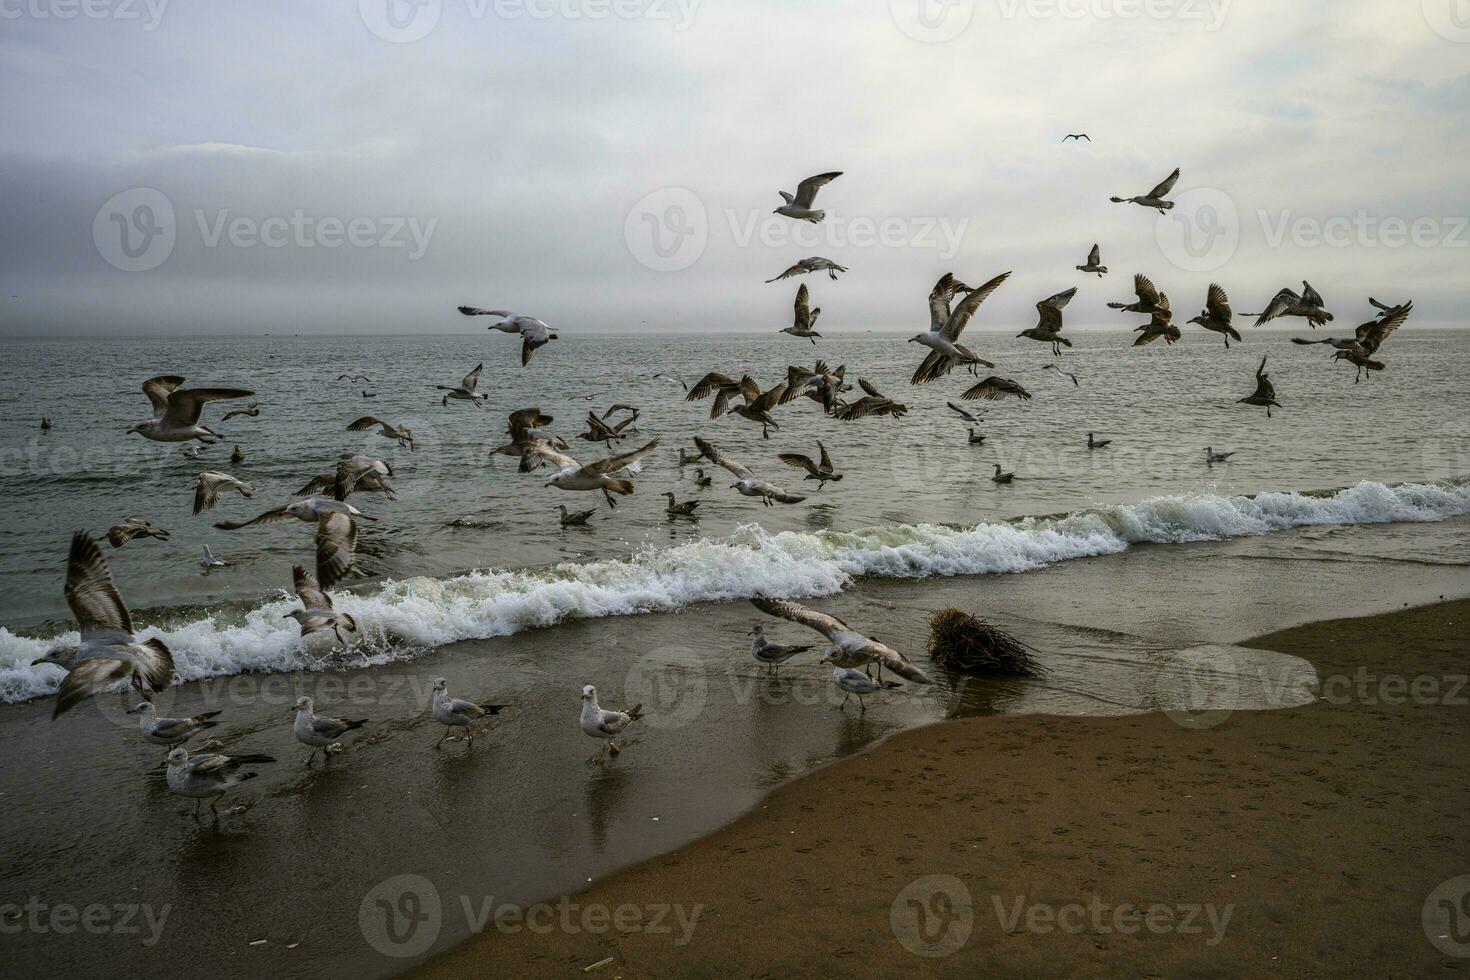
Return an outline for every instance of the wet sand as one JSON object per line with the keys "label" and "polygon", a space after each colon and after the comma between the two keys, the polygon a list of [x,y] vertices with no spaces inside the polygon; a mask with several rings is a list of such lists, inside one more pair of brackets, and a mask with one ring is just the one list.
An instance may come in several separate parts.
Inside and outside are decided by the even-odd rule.
{"label": "wet sand", "polygon": [[[1463,679],[1470,668],[1470,599],[1362,618],[1338,619],[1287,629],[1244,644],[1304,657],[1318,667],[1324,697],[1308,706],[1258,712],[1145,714],[1115,717],[1000,716],[964,719],[904,733],[777,789],[751,813],[705,839],[594,884],[550,930],[509,920],[416,970],[415,977],[565,976],[611,957],[593,976],[996,975],[1464,975],[1470,971],[1470,915],[1426,929],[1423,909],[1470,908],[1459,890],[1430,896],[1447,879],[1470,873],[1470,840],[1463,831],[1470,806],[1470,690]],[[669,905],[695,924],[687,930],[672,913],[655,929],[653,912]],[[578,918],[578,910],[607,910],[609,920]],[[624,932],[608,924],[620,908],[628,926]]]}

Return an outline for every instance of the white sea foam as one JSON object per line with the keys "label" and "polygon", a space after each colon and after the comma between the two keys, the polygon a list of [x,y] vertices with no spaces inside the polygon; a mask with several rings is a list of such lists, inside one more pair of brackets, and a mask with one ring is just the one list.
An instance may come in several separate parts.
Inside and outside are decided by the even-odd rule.
{"label": "white sea foam", "polygon": [[[774,595],[794,597],[836,594],[859,575],[905,578],[1022,572],[1065,560],[1122,552],[1135,543],[1177,543],[1239,537],[1311,525],[1434,521],[1470,514],[1470,487],[1363,482],[1328,496],[1273,491],[1252,497],[1199,494],[1154,497],[1136,504],[1101,507],[1056,517],[980,525],[966,530],[931,524],[883,526],[847,531],[769,533],[755,526],[743,527],[729,538],[647,549],[627,558],[526,570],[473,572],[441,580],[422,578],[385,582],[371,592],[340,594],[336,605],[355,616],[364,633],[349,663],[366,664],[411,657],[454,641],[506,635],[572,618],[591,618],[673,610],[692,603]],[[143,629],[143,636],[159,636],[171,647],[182,680],[252,672],[320,668],[320,651],[303,650],[296,623],[282,618],[296,603],[283,596],[232,618],[203,617],[183,624]],[[53,692],[61,675],[58,667],[30,665],[53,641],[20,636],[0,627],[0,701],[13,702]],[[56,639],[75,641],[75,632]]]}

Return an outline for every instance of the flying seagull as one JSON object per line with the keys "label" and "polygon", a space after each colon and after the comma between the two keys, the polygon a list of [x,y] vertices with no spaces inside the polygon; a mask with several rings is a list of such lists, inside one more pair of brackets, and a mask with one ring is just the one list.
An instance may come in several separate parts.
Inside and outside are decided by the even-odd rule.
{"label": "flying seagull", "polygon": [[782,207],[775,209],[773,213],[813,223],[820,223],[825,218],[825,211],[812,208],[818,190],[834,179],[841,176],[843,172],[829,172],[806,178],[799,183],[795,196],[782,190],[780,194],[785,203]]}
{"label": "flying seagull", "polygon": [[1077,270],[1097,274],[1099,278],[1108,272],[1108,267],[1101,264],[1100,251],[1099,245],[1095,243],[1090,250],[1088,258],[1085,264],[1076,266]]}
{"label": "flying seagull", "polygon": [[961,394],[961,400],[970,400],[983,399],[993,401],[1009,397],[1015,397],[1022,400],[1029,400],[1033,397],[1023,386],[1012,380],[992,375],[984,379]]}
{"label": "flying seagull", "polygon": [[1176,167],[1172,173],[1145,195],[1125,198],[1114,196],[1109,199],[1114,203],[1133,203],[1143,206],[1157,209],[1161,214],[1175,206],[1174,202],[1163,199],[1174,187],[1180,176],[1180,170]]}
{"label": "flying seagull", "polygon": [[933,681],[921,670],[900,653],[877,640],[852,629],[835,617],[809,608],[790,600],[759,597],[750,600],[756,608],[769,615],[792,621],[821,633],[832,645],[825,659],[836,666],[857,668],[869,663],[877,664],[880,678],[883,668],[914,683],[929,684]]}
{"label": "flying seagull", "polygon": [[1133,346],[1145,346],[1162,337],[1168,346],[1182,339],[1182,333],[1178,327],[1172,323],[1172,313],[1166,293],[1159,293],[1159,300],[1148,324],[1135,329],[1141,334],[1134,342]]}
{"label": "flying seagull", "polygon": [[544,442],[533,443],[527,450],[528,456],[541,457],[556,467],[556,472],[544,485],[570,491],[601,491],[611,509],[617,506],[613,494],[628,495],[634,493],[634,483],[630,480],[615,476],[652,452],[660,441],[656,438],[640,448],[628,453],[599,460],[583,465],[574,458]]}
{"label": "flying seagull", "polygon": [[152,441],[167,442],[183,442],[197,439],[210,445],[222,437],[207,426],[199,424],[204,406],[210,402],[248,397],[255,394],[254,390],[239,388],[207,388],[179,389],[185,379],[180,376],[157,376],[144,382],[142,389],[155,410],[153,418],[134,424],[126,432],[137,433]]}
{"label": "flying seagull", "polygon": [[859,378],[858,385],[865,392],[865,396],[852,403],[840,403],[833,413],[834,418],[843,421],[852,421],[870,416],[879,417],[891,415],[896,418],[900,418],[907,414],[907,407],[881,394],[875,386],[866,379]]}
{"label": "flying seagull", "polygon": [[[967,422],[978,423],[984,420],[974,415],[963,408],[952,402],[946,402],[947,407],[956,413]],[[1054,365],[1048,365],[1048,367],[1054,367]]]}
{"label": "flying seagull", "polygon": [[493,323],[487,328],[511,334],[519,334],[523,340],[521,362],[523,367],[528,364],[532,354],[535,350],[553,340],[559,339],[558,333],[543,321],[535,317],[518,314],[505,310],[489,310],[461,305],[458,311],[467,316],[492,316],[501,318],[501,322]]}
{"label": "flying seagull", "polygon": [[796,276],[822,271],[828,272],[830,278],[834,281],[838,279],[838,272],[846,273],[848,269],[827,258],[816,256],[811,256],[800,260],[776,277],[765,281],[769,283]]}
{"label": "flying seagull", "polygon": [[1299,316],[1307,319],[1313,329],[1334,319],[1333,315],[1325,310],[1323,298],[1307,281],[1303,280],[1303,291],[1300,295],[1288,288],[1283,288],[1273,298],[1265,310],[1258,314],[1254,326],[1259,326],[1266,322],[1281,316]]}
{"label": "flying seagull", "polygon": [[1079,133],[1077,134],[1069,134],[1065,135],[1062,141],[1064,143],[1069,140],[1079,140],[1086,139],[1089,143],[1092,142],[1089,135],[1085,133]]}
{"label": "flying seagull", "polygon": [[222,423],[228,422],[233,418],[241,416],[246,417],[257,417],[260,411],[258,402],[250,401],[244,409],[234,409],[224,414],[221,420]]}
{"label": "flying seagull", "polygon": [[345,646],[347,642],[341,631],[345,628],[348,632],[357,632],[358,626],[354,617],[349,614],[335,611],[330,594],[323,589],[317,577],[300,564],[293,565],[293,587],[304,608],[286,613],[283,618],[293,619],[298,623],[302,638],[330,628],[338,640]]}
{"label": "flying seagull", "polygon": [[[993,368],[993,364],[959,343],[959,338],[980,304],[1011,275],[1009,271],[993,278],[977,289],[966,286],[947,273],[936,283],[929,296],[931,322],[928,332],[915,335],[908,341],[919,343],[930,350],[911,378],[911,384],[926,383],[947,375],[956,365],[966,364],[973,374],[976,365]],[[950,306],[953,296],[961,291],[969,293],[951,313]]]}
{"label": "flying seagull", "polygon": [[817,441],[819,460],[814,462],[809,456],[796,453],[780,453],[777,458],[787,465],[806,472],[805,480],[818,480],[818,491],[829,481],[837,482],[843,479],[843,474],[835,472],[827,451],[821,442]]}
{"label": "flying seagull", "polygon": [[235,491],[247,498],[254,497],[255,486],[243,482],[228,474],[218,472],[204,471],[199,474],[196,481],[192,512],[195,517],[204,510],[212,508],[223,491]]}
{"label": "flying seagull", "polygon": [[1159,301],[1159,292],[1150,279],[1142,274],[1136,274],[1134,278],[1134,290],[1138,298],[1134,303],[1128,303],[1108,302],[1108,308],[1128,312],[1151,314],[1157,308]]}
{"label": "flying seagull", "polygon": [[1276,400],[1276,395],[1274,387],[1265,371],[1267,357],[1264,355],[1256,373],[1257,388],[1251,395],[1241,399],[1236,402],[1256,406],[1266,406],[1268,418],[1271,418],[1271,406],[1282,407]]}
{"label": "flying seagull", "polygon": [[459,386],[436,385],[435,388],[446,392],[440,402],[446,408],[450,399],[470,401],[472,405],[478,407],[490,396],[478,392],[478,385],[483,363],[479,363],[465,376]]}
{"label": "flying seagull", "polygon": [[135,537],[151,537],[166,542],[170,535],[169,531],[156,527],[142,517],[128,517],[122,523],[112,526],[106,533],[106,538],[114,549],[119,548]]}
{"label": "flying seagull", "polygon": [[1075,387],[1080,387],[1080,383],[1076,375],[1061,369],[1057,364],[1047,364],[1042,367],[1042,370],[1055,370],[1060,376],[1064,376],[1072,381]]}
{"label": "flying seagull", "polygon": [[1222,287],[1215,283],[1211,283],[1207,292],[1206,307],[1199,315],[1192,318],[1187,322],[1198,324],[1206,329],[1223,335],[1225,347],[1229,348],[1231,339],[1241,342],[1241,336],[1232,325],[1233,316],[1228,297]]}
{"label": "flying seagull", "polygon": [[1044,299],[1035,305],[1039,315],[1038,326],[1017,334],[1017,338],[1026,338],[1050,344],[1054,356],[1060,356],[1060,346],[1064,345],[1070,348],[1072,344],[1070,340],[1061,336],[1060,332],[1063,327],[1063,310],[1077,292],[1077,286]]}
{"label": "flying seagull", "polygon": [[760,497],[764,506],[773,506],[773,501],[788,504],[800,503],[807,498],[803,495],[794,494],[759,478],[747,467],[725,454],[715,445],[706,441],[700,437],[696,437],[694,441],[706,458],[730,472],[736,477],[736,482],[730,485],[745,497]]}
{"label": "flying seagull", "polygon": [[353,563],[357,532],[356,519],[375,520],[348,503],[312,496],[271,510],[245,522],[218,521],[214,527],[225,530],[235,530],[256,524],[292,519],[317,524],[315,539],[317,577],[322,589],[331,589],[348,574]]}
{"label": "flying seagull", "polygon": [[[1413,310],[1412,302],[1388,309],[1388,314],[1362,324],[1356,329],[1354,341],[1347,345],[1333,344],[1338,348],[1332,356],[1334,360],[1347,360],[1357,368],[1355,383],[1359,382],[1365,375],[1371,379],[1371,372],[1385,370],[1385,363],[1373,358],[1382,344],[1405,321]],[[1292,338],[1295,343],[1308,344],[1313,342]]]}
{"label": "flying seagull", "polygon": [[406,446],[413,452],[414,443],[411,431],[407,425],[397,426],[376,417],[370,415],[361,417],[351,423],[346,427],[346,431],[366,431],[376,427],[380,436],[396,440],[400,446]]}
{"label": "flying seagull", "polygon": [[809,290],[804,282],[799,288],[794,303],[794,321],[792,326],[783,328],[780,332],[801,338],[809,339],[814,346],[821,334],[814,329],[815,323],[821,312],[821,308],[811,308],[809,304]]}

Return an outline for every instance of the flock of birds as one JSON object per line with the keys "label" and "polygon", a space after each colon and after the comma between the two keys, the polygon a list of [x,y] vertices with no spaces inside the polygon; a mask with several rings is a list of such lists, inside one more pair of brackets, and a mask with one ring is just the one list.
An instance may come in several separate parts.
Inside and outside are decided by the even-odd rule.
{"label": "flock of birds", "polygon": [[[55,646],[36,662],[66,670],[56,693],[53,718],[114,685],[128,681],[139,693],[140,732],[149,743],[168,746],[166,784],[174,793],[210,803],[255,774],[244,766],[275,761],[267,755],[189,754],[182,743],[217,726],[218,710],[187,718],[160,718],[149,696],[174,682],[173,654],[160,638],[140,639],[96,540],[81,530],[71,540],[64,594],[80,630],[78,643]],[[302,637],[330,631],[343,645],[360,628],[353,616],[335,609],[331,592],[352,570],[359,522],[376,520],[348,501],[355,493],[380,493],[394,500],[393,469],[384,459],[345,451],[331,467],[313,477],[288,501],[245,521],[218,521],[215,527],[231,531],[276,521],[298,521],[314,529],[314,570],[294,564],[291,583],[301,606],[286,615],[298,623]],[[618,403],[600,415],[589,411],[580,440],[601,445],[610,455],[582,463],[537,406],[509,413],[505,443],[493,451],[519,460],[519,473],[543,472],[545,486],[573,492],[600,492],[610,509],[633,490],[642,460],[658,449],[657,437],[626,453],[610,449],[635,431],[639,409]],[[844,422],[905,415],[909,409],[860,377],[855,397],[844,367],[817,360],[811,368],[789,365],[785,378],[764,389],[750,375],[709,372],[693,383],[655,373],[683,387],[690,402],[712,399],[709,419],[732,415],[760,427],[764,439],[780,427],[777,411],[803,397],[819,406],[823,415]],[[929,328],[908,339],[927,351],[909,379],[913,385],[934,383],[960,367],[977,379],[958,395],[961,401],[1033,398],[1016,380],[979,372],[996,367],[961,339],[980,305],[1010,278],[1007,271],[974,288],[945,272],[928,296]],[[835,686],[858,701],[898,684],[883,672],[913,684],[931,684],[929,677],[898,651],[832,617],[788,600],[757,597],[756,609],[821,633],[830,645],[820,663],[832,666]],[[153,414],[126,430],[155,442],[211,445],[225,438],[202,420],[212,402],[251,398],[255,391],[231,387],[185,388],[181,376],[161,375],[142,384]],[[1293,338],[1295,344],[1327,344],[1361,376],[1384,369],[1379,349],[1412,312],[1412,302],[1388,304],[1369,298],[1378,313],[1347,337]],[[767,506],[800,504],[807,496],[784,488],[703,437],[694,437],[695,452],[679,449],[678,465],[710,464],[730,472],[732,489]],[[1108,303],[1108,308],[1149,316],[1133,346],[1181,340],[1168,297],[1145,275],[1134,276],[1133,301]],[[595,759],[619,751],[618,739],[643,715],[641,704],[622,711],[603,709],[594,685],[582,688],[579,728],[603,743]],[[506,705],[452,698],[442,677],[435,684],[429,715],[446,729],[435,748],[457,729],[471,746],[476,722],[497,715]],[[317,715],[311,698],[297,701],[292,732],[315,755],[337,751],[341,738],[368,722]],[[463,315],[495,317],[488,329],[521,337],[521,367],[560,334],[541,319],[507,310],[460,306]],[[1304,281],[1302,293],[1282,288],[1256,317],[1255,326],[1283,316],[1302,317],[1314,329],[1333,320],[1320,294]],[[1047,345],[1056,357],[1073,344],[1064,334],[1063,313],[1078,291],[1074,286],[1037,302],[1038,324],[1017,336]],[[252,499],[255,487],[227,473],[205,470],[196,479],[193,515],[215,507],[226,493]],[[1225,346],[1242,341],[1224,288],[1211,283],[1202,313],[1188,321],[1222,336]],[[842,172],[830,172],[803,179],[775,213],[800,221],[822,222],[815,196]],[[819,440],[814,455],[786,451],[775,458],[821,488],[844,478]],[[758,625],[751,630],[751,656],[770,671],[812,647],[777,643]],[[796,291],[793,324],[779,332],[818,344],[818,315],[805,282]],[[460,401],[480,409],[490,397],[478,389],[483,362],[454,385],[435,385],[443,408]],[[367,414],[346,425],[346,431],[371,432],[414,451],[410,427]],[[140,536],[168,540],[169,532],[133,516],[106,531],[106,539],[115,549]],[[1179,169],[1145,194],[1110,199],[1167,212]],[[815,255],[801,260],[767,282],[824,272],[835,282],[846,267]],[[1255,390],[1238,403],[1280,409],[1264,355],[1255,373]],[[669,517],[690,517],[700,503],[666,493]],[[1109,272],[1095,243],[1077,270],[1102,277]],[[596,512],[559,506],[562,526],[586,525]],[[222,418],[257,417],[260,403],[252,401]],[[1206,447],[1206,463],[1226,462],[1233,454]],[[970,423],[981,420],[952,400],[947,407]],[[993,481],[1004,485],[1015,478],[996,463]],[[1088,432],[1088,450],[1101,450],[1111,443]],[[1078,377],[1053,363],[1046,366],[1079,387]],[[695,484],[702,490],[713,483],[701,465]],[[225,565],[205,548],[203,566]],[[969,444],[982,445],[987,437],[970,428]],[[338,381],[370,382],[365,375],[342,374]]]}

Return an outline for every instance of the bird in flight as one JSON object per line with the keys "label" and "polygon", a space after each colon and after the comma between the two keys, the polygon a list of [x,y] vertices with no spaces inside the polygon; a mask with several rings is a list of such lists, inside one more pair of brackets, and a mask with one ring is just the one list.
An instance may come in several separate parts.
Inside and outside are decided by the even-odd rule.
{"label": "bird in flight", "polygon": [[1085,133],[1080,133],[1076,134],[1067,134],[1062,141],[1064,143],[1069,140],[1079,140],[1086,139],[1089,143],[1092,142],[1089,135]]}

